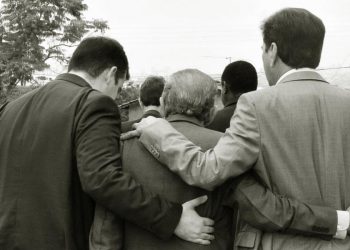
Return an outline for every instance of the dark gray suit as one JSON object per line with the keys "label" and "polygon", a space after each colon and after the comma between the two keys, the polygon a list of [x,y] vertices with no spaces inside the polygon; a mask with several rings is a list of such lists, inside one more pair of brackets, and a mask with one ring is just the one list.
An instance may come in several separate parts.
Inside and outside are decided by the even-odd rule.
{"label": "dark gray suit", "polygon": [[[215,240],[208,246],[200,245],[184,241],[174,236],[170,240],[166,241],[161,240],[138,226],[129,222],[125,222],[125,229],[124,250],[135,250],[139,249],[148,250],[161,250],[165,249],[169,250],[190,249],[232,249],[233,244],[232,217],[232,211],[230,208],[223,206],[225,190],[221,188],[211,193],[199,188],[189,186],[173,173],[155,159],[147,151],[136,138],[124,142],[122,158],[124,171],[129,172],[137,180],[152,191],[161,195],[174,202],[182,203],[205,194],[209,194],[209,201],[197,209],[200,215],[211,218],[215,221]],[[205,150],[215,145],[220,137],[221,133],[204,128],[196,118],[182,115],[173,115],[167,118],[171,125],[176,129],[187,136],[190,140],[199,145]],[[143,162],[141,167],[139,162]]]}
{"label": "dark gray suit", "polygon": [[221,132],[225,132],[226,129],[230,126],[230,122],[231,118],[233,115],[236,108],[237,100],[237,99],[234,101],[233,101],[226,105],[225,106],[224,108],[218,111],[217,112],[214,117],[214,118],[206,127],[209,129],[215,130]]}
{"label": "dark gray suit", "polygon": [[11,102],[1,109],[0,116],[0,250],[17,249],[84,250],[88,249],[88,238],[95,206],[94,200],[116,213],[146,228],[162,237],[167,238],[173,233],[181,214],[181,206],[171,204],[147,192],[128,175],[122,173],[119,150],[120,120],[118,108],[112,99],[94,90],[81,78],[72,74],[63,74],[50,83]]}

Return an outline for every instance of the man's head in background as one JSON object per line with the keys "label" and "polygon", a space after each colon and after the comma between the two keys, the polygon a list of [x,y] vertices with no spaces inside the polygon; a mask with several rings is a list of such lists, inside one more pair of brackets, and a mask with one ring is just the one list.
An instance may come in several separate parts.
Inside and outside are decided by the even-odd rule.
{"label": "man's head in background", "polygon": [[139,101],[144,113],[145,112],[151,109],[159,111],[162,115],[163,112],[161,112],[160,99],[161,95],[162,95],[165,83],[165,79],[161,76],[148,76],[142,84],[140,88],[140,94]]}
{"label": "man's head in background", "polygon": [[325,33],[325,27],[321,19],[305,9],[297,8],[286,8],[277,12],[265,20],[261,27],[263,37],[262,56],[266,76],[270,85],[275,85],[280,77],[285,73],[291,69],[308,68],[314,69],[319,65]]}
{"label": "man's head in background", "polygon": [[206,124],[210,121],[212,110],[214,106],[214,99],[216,92],[216,85],[214,80],[208,75],[196,69],[186,69],[174,73],[169,78],[165,85],[162,97],[162,101],[164,106],[165,117],[176,114],[181,114],[195,117],[204,124]]}
{"label": "man's head in background", "polygon": [[68,68],[68,72],[79,75],[89,82],[92,87],[115,99],[121,88],[124,81],[129,78],[129,70],[128,59],[122,46],[114,39],[98,36],[100,37],[92,37],[84,39],[78,46],[71,57]]}
{"label": "man's head in background", "polygon": [[223,72],[221,79],[222,89],[221,95],[222,101],[225,106],[235,101],[236,102],[240,95],[257,89],[258,82],[257,78],[257,74],[256,70],[253,65],[245,61],[237,61],[227,65]]}

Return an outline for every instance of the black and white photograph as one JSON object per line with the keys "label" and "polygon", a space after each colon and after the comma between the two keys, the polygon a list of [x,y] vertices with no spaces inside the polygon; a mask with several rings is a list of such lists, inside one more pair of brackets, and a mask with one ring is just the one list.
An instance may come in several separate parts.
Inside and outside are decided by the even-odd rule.
{"label": "black and white photograph", "polygon": [[280,250],[350,250],[350,2],[343,0],[264,0],[129,0],[0,0],[0,250]]}

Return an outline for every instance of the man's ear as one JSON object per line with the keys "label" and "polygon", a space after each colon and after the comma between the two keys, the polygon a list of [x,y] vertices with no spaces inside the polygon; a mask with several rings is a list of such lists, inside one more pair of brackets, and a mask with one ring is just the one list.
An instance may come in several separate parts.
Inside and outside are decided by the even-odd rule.
{"label": "man's ear", "polygon": [[144,106],[139,96],[138,100],[139,104],[142,109],[144,108]]}
{"label": "man's ear", "polygon": [[209,116],[209,121],[206,123],[208,124],[212,122],[218,110],[217,109],[215,106],[215,105],[210,109]]}
{"label": "man's ear", "polygon": [[115,77],[116,77],[116,73],[118,69],[117,66],[113,66],[110,68],[105,70],[106,74],[105,72],[105,75],[107,82],[113,82],[113,84],[115,84],[117,80]]}
{"label": "man's ear", "polygon": [[164,100],[163,96],[161,96],[159,97],[160,107],[161,114],[164,118],[165,114]]}
{"label": "man's ear", "polygon": [[278,51],[277,44],[274,42],[272,42],[268,50],[270,59],[270,66],[272,67],[276,64],[278,57]]}
{"label": "man's ear", "polygon": [[160,96],[159,99],[160,106],[163,107],[164,105],[164,101],[163,96]]}
{"label": "man's ear", "polygon": [[226,94],[228,91],[228,87],[225,81],[222,81],[222,93]]}

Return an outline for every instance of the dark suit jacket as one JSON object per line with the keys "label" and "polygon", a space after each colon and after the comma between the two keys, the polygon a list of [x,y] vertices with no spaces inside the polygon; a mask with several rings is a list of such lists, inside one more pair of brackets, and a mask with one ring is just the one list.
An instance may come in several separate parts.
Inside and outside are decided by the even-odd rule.
{"label": "dark suit jacket", "polygon": [[178,222],[181,212],[181,206],[171,204],[147,192],[128,175],[121,172],[119,148],[120,118],[117,107],[112,99],[94,90],[80,77],[70,74],[63,74],[48,84],[13,101],[0,111],[0,249],[37,249],[64,250],[88,249],[88,237],[94,213],[94,200],[123,217],[136,223],[165,238],[170,236]]}
{"label": "dark suit jacket", "polygon": [[160,113],[156,110],[148,110],[143,114],[141,118],[129,121],[124,122],[123,121],[121,126],[122,132],[122,133],[129,132],[127,131],[133,130],[132,125],[141,121],[141,119],[145,118],[149,116],[154,116],[152,117],[160,118],[162,117]]}
{"label": "dark suit jacket", "polygon": [[[184,241],[174,236],[169,241],[162,241],[143,229],[132,223],[125,222],[125,229],[124,250],[131,250],[141,249],[146,250],[161,250],[165,249],[169,250],[188,249],[232,249],[232,210],[222,206],[225,192],[218,189],[212,194],[202,189],[189,186],[173,173],[155,159],[147,151],[136,138],[124,142],[123,151],[123,169],[128,172],[144,185],[154,192],[159,193],[173,202],[183,203],[189,200],[205,194],[210,194],[208,202],[198,208],[198,211],[201,216],[209,217],[215,220],[215,240],[211,242],[210,246],[204,246]],[[180,115],[173,115],[168,118],[174,128],[183,133],[191,140],[199,145],[205,150],[213,146],[217,142],[222,134],[202,127],[197,119],[191,117]],[[138,166],[138,162],[144,162],[142,167]]]}
{"label": "dark suit jacket", "polygon": [[206,126],[209,129],[215,130],[221,132],[225,132],[226,129],[230,126],[230,122],[231,118],[233,115],[236,108],[237,100],[235,100],[230,103],[216,113],[213,120]]}

